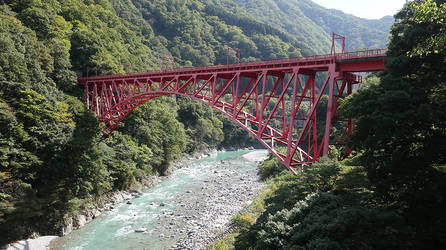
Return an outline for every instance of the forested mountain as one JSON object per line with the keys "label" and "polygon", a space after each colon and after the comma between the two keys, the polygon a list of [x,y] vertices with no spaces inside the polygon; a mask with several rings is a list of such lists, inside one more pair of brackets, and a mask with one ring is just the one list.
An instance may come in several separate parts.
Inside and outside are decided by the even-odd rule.
{"label": "forested mountain", "polygon": [[292,35],[295,39],[308,45],[315,53],[329,53],[332,32],[347,36],[347,50],[353,50],[363,48],[385,48],[388,41],[390,27],[395,20],[390,15],[378,20],[370,20],[361,18],[333,9],[327,9],[314,3],[310,0],[260,0],[256,1],[246,0],[234,0],[238,5],[251,14],[259,21],[269,24]]}
{"label": "forested mountain", "polygon": [[[169,97],[154,100],[136,109],[111,136],[102,139],[102,127],[94,115],[85,110],[82,100],[83,90],[76,85],[76,75],[86,75],[86,68],[96,68],[99,74],[125,73],[127,64],[132,72],[161,69],[163,57],[174,57],[176,66],[207,65],[226,62],[227,46],[241,49],[242,60],[257,60],[307,55],[322,51],[328,42],[322,27],[319,35],[308,33],[306,37],[315,37],[308,41],[259,21],[255,17],[228,0],[0,0],[0,245],[33,233],[59,233],[65,219],[88,206],[100,195],[115,190],[126,189],[149,174],[166,174],[171,161],[184,153],[190,153],[206,148],[250,143],[252,139],[228,119],[216,114],[209,108],[185,98]],[[324,40],[315,48],[309,41],[319,41]],[[233,53],[230,60],[236,59]]]}

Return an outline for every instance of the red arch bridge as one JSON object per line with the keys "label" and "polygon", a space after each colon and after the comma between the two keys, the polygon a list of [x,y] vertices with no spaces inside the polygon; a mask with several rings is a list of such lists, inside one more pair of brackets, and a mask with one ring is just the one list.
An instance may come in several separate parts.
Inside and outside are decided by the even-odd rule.
{"label": "red arch bridge", "polygon": [[[276,60],[176,69],[151,72],[78,78],[78,84],[85,86],[85,103],[88,109],[96,114],[100,122],[105,124],[105,134],[111,133],[124,118],[134,109],[148,101],[165,95],[181,95],[189,97],[212,107],[233,120],[256,138],[267,148],[293,173],[303,165],[315,162],[321,154],[326,155],[329,149],[329,144],[346,142],[352,131],[352,119],[340,117],[337,110],[339,100],[352,93],[353,86],[361,82],[363,78],[353,72],[368,72],[384,70],[385,49],[362,51]],[[321,102],[321,97],[328,92],[328,102]],[[279,146],[287,150],[277,150]],[[322,109],[324,113],[316,112]]]}

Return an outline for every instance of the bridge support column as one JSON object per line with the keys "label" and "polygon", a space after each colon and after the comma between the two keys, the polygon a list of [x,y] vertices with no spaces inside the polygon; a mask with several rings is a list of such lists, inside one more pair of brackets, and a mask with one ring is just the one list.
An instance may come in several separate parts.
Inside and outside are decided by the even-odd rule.
{"label": "bridge support column", "polygon": [[[312,145],[314,153],[313,154],[314,161],[317,161],[318,155],[317,131],[317,114],[315,109],[311,118],[312,120],[312,131],[313,137],[309,139],[309,145]],[[312,72],[309,76],[311,84],[311,108],[314,109],[316,105],[315,106],[316,98],[316,83],[315,79],[316,73]],[[310,135],[311,137],[311,133],[310,131]],[[312,140],[311,144],[310,140]],[[309,149],[309,153],[311,153],[310,151]]]}
{"label": "bridge support column", "polygon": [[325,131],[323,141],[324,141],[323,150],[323,156],[327,156],[328,155],[330,140],[330,135],[332,123],[332,112],[334,112],[333,107],[334,91],[334,87],[337,75],[335,71],[335,66],[334,64],[329,67],[330,80],[329,78],[329,92],[327,109],[326,122]]}
{"label": "bridge support column", "polygon": [[[347,132],[348,136],[347,139],[349,143],[353,130],[353,125],[352,118],[348,118]],[[347,95],[351,95],[352,93],[352,81],[349,81],[347,87],[348,85],[347,94]],[[350,145],[348,145],[347,150],[347,155],[350,155],[352,150],[351,151]]]}

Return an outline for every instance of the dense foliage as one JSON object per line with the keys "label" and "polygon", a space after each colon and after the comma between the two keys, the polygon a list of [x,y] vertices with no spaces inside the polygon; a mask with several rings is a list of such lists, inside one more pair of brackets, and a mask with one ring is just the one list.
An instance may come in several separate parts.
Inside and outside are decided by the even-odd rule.
{"label": "dense foliage", "polygon": [[360,154],[361,164],[367,168],[368,176],[375,186],[376,193],[382,203],[405,213],[416,230],[417,236],[420,240],[419,244],[425,248],[437,248],[446,244],[445,218],[442,214],[446,207],[446,170],[446,101],[446,25],[445,21],[446,11],[445,1],[424,0],[412,2],[396,15],[397,22],[392,29],[392,37],[389,46],[387,69],[382,75],[380,84],[375,84],[351,97],[349,104],[344,108],[348,114],[356,119],[357,128],[353,140],[353,146]]}
{"label": "dense foliage", "polygon": [[370,184],[367,179],[365,169],[360,167],[352,167],[340,164],[335,160],[324,158],[318,163],[305,169],[301,175],[294,176],[286,172],[279,174],[271,175],[270,186],[272,193],[268,195],[264,201],[265,209],[254,223],[242,228],[234,243],[235,249],[350,249],[354,248],[369,249],[407,249],[413,246],[411,239],[413,235],[412,229],[401,215],[389,209],[375,206]]}
{"label": "dense foliage", "polygon": [[356,152],[349,158],[340,163],[334,160],[323,159],[307,169],[297,177],[279,172],[280,164],[272,158],[262,164],[261,173],[264,178],[277,176],[272,180],[272,193],[265,201],[265,209],[255,222],[243,228],[233,244],[236,249],[444,249],[446,245],[446,224],[444,213],[446,206],[446,119],[445,115],[446,85],[446,42],[446,2],[442,0],[416,0],[409,3],[395,16],[397,21],[392,27],[386,71],[378,76],[370,76],[365,85],[342,104],[342,111],[355,119],[355,130],[351,145]]}
{"label": "dense foliage", "polygon": [[378,20],[370,20],[357,17],[342,12],[338,10],[324,8],[309,0],[259,0],[255,1],[247,0],[233,0],[243,9],[257,17],[259,21],[264,22],[286,32],[300,42],[309,46],[314,53],[330,53],[331,39],[332,32],[347,36],[347,50],[354,50],[360,48],[385,48],[388,41],[389,30],[394,20],[390,15]]}

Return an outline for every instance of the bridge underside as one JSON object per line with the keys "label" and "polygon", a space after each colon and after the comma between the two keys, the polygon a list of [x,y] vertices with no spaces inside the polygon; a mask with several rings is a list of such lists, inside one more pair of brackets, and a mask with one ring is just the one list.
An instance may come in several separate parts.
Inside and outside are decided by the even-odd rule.
{"label": "bridge underside", "polygon": [[[352,131],[352,121],[339,116],[336,110],[340,99],[352,93],[352,86],[360,82],[361,78],[350,73],[360,71],[374,71],[383,69],[383,60],[363,60],[359,62],[338,60],[333,56],[326,56],[228,65],[224,65],[134,74],[91,77],[79,79],[79,84],[85,85],[85,102],[89,110],[97,114],[99,120],[105,124],[105,133],[111,133],[122,120],[134,109],[140,105],[155,98],[168,95],[183,95],[194,99],[212,107],[233,120],[256,138],[277,157],[293,173],[303,165],[315,162],[320,156],[328,153],[329,143],[345,143]],[[321,107],[321,97],[328,91],[328,101]]]}

